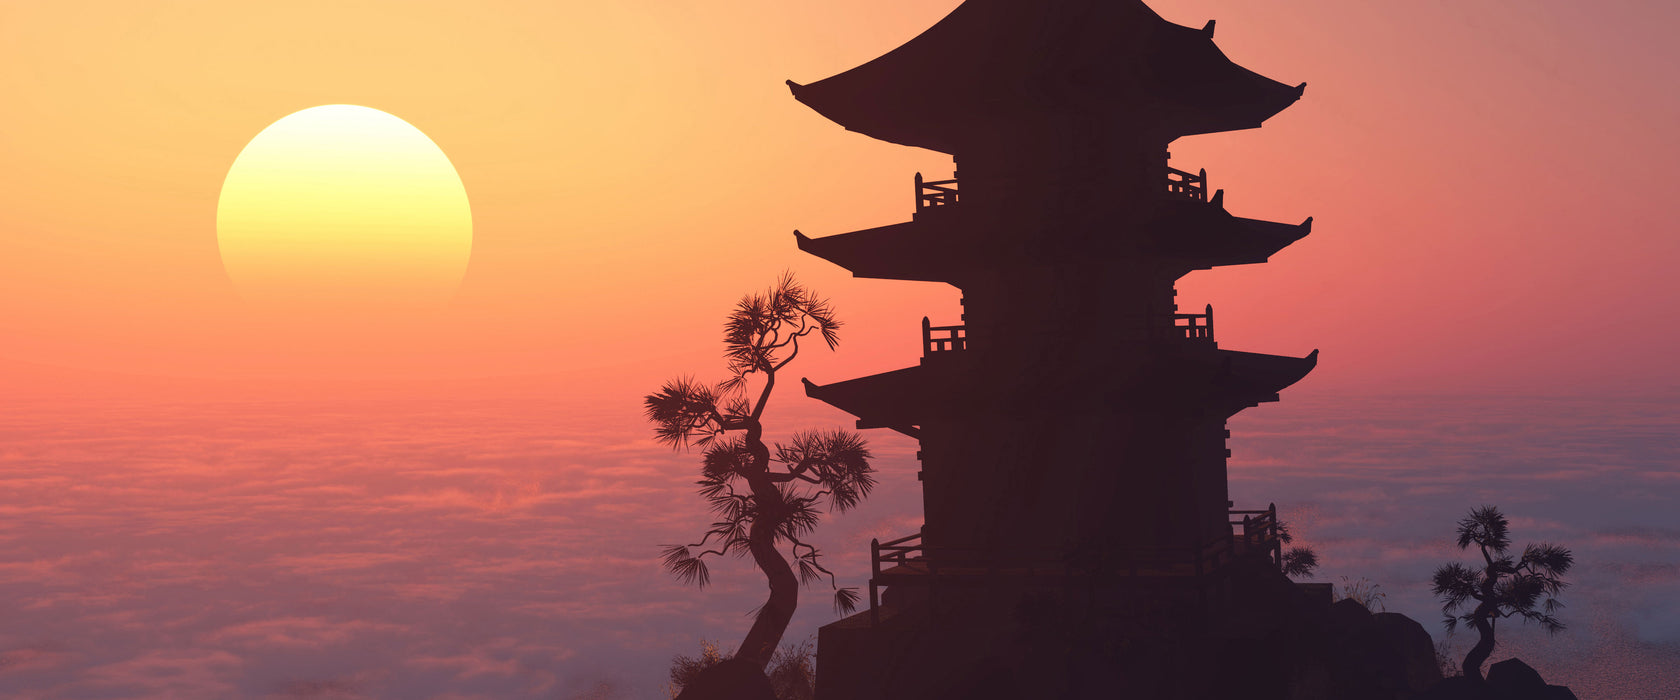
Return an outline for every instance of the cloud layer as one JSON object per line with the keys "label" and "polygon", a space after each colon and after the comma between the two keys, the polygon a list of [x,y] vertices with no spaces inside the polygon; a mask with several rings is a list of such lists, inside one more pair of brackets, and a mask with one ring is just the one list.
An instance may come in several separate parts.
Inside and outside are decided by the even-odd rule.
{"label": "cloud layer", "polygon": [[[394,401],[149,405],[32,406],[0,417],[0,670],[0,695],[24,698],[140,697],[411,698],[659,698],[670,656],[695,651],[702,637],[734,644],[764,585],[746,562],[720,561],[712,589],[684,589],[658,568],[657,545],[694,538],[709,519],[692,492],[696,457],[654,446],[633,405],[586,405],[565,398],[540,401]],[[1516,541],[1554,541],[1575,550],[1579,567],[1565,596],[1572,630],[1554,639],[1516,625],[1502,632],[1503,649],[1545,664],[1548,677],[1600,698],[1630,697],[1644,676],[1672,688],[1680,660],[1680,519],[1673,513],[1676,411],[1665,403],[1310,399],[1251,411],[1233,422],[1232,496],[1241,507],[1275,501],[1303,540],[1320,550],[1325,580],[1365,578],[1381,586],[1388,607],[1440,630],[1425,582],[1434,565],[1463,556],[1449,542],[1455,520],[1471,507],[1493,502],[1511,516]],[[868,539],[912,533],[921,520],[912,441],[875,430],[883,487],[862,510],[828,521],[818,538],[845,586],[865,583]],[[796,641],[833,618],[825,590],[810,591],[789,634]],[[789,429],[846,422],[831,411],[801,404],[785,417]]]}

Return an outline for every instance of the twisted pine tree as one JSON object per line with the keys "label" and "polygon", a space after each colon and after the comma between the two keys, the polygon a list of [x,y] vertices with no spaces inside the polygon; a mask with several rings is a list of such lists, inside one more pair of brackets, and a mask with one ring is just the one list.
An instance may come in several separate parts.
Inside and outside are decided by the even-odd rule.
{"label": "twisted pine tree", "polygon": [[838,587],[834,575],[821,564],[819,549],[804,541],[817,525],[823,510],[845,512],[866,498],[875,483],[868,447],[861,435],[845,430],[799,432],[788,443],[765,443],[763,417],[780,372],[797,357],[802,344],[818,336],[831,350],[837,345],[839,325],[830,304],[785,275],[767,293],[745,296],[730,314],[724,329],[725,361],[730,377],[713,386],[687,378],[676,378],[645,398],[646,415],[655,427],[656,440],[676,448],[697,447],[703,451],[699,492],[719,518],[696,544],[664,546],[664,566],[684,582],[704,587],[710,580],[705,558],[731,554],[750,557],[767,578],[770,593],[735,655],[762,670],[772,658],[796,608],[800,587],[825,578],[835,591],[835,609],[843,615],[854,611],[859,600],[855,589]]}
{"label": "twisted pine tree", "polygon": [[[1463,550],[1475,543],[1484,559],[1482,565],[1474,567],[1455,562],[1440,566],[1433,575],[1433,592],[1443,600],[1444,624],[1451,633],[1460,621],[1470,623],[1479,633],[1479,640],[1468,652],[1462,664],[1464,676],[1482,680],[1481,667],[1495,647],[1495,626],[1500,619],[1516,616],[1539,623],[1547,632],[1554,633],[1563,629],[1565,625],[1553,615],[1563,605],[1554,598],[1567,584],[1559,578],[1573,566],[1570,550],[1549,544],[1527,545],[1519,558],[1507,553],[1510,543],[1507,518],[1495,507],[1484,505],[1459,522],[1457,544]],[[1465,607],[1470,611],[1458,614]]]}

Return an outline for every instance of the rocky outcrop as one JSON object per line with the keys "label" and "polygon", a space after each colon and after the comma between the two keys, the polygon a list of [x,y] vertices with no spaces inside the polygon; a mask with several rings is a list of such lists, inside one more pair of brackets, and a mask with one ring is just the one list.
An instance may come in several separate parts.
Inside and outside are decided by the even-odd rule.
{"label": "rocky outcrop", "polygon": [[1447,678],[1424,694],[1417,696],[1417,700],[1576,700],[1576,696],[1566,686],[1546,684],[1539,673],[1517,658],[1494,663],[1488,670],[1486,681],[1481,682],[1465,677]]}
{"label": "rocky outcrop", "polygon": [[1406,616],[1395,613],[1382,612],[1373,615],[1377,633],[1393,654],[1400,659],[1400,666],[1396,675],[1397,687],[1418,690],[1429,688],[1443,678],[1436,660],[1434,641],[1422,624]]}
{"label": "rocky outcrop", "polygon": [[1284,577],[1268,560],[1233,564],[1226,602],[1208,610],[1194,590],[1112,590],[1082,597],[1080,586],[1019,592],[1013,607],[954,590],[916,597],[890,595],[875,624],[866,612],[821,629],[817,697],[823,700],[945,700],[1145,697],[1158,700],[1240,697],[1249,700],[1412,700],[1441,681],[1431,637],[1422,624],[1395,613],[1371,613],[1353,600],[1331,604],[1321,587],[1304,589]]}
{"label": "rocky outcrop", "polygon": [[1356,601],[1344,599],[1330,606],[1325,630],[1329,643],[1327,658],[1333,698],[1406,698],[1426,690],[1442,679],[1435,661],[1433,640],[1421,624],[1402,615],[1383,612],[1374,615]]}

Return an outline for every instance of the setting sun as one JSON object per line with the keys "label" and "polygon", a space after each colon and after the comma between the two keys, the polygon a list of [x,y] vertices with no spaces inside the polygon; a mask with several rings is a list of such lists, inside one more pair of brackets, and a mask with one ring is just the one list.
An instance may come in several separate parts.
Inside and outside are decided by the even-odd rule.
{"label": "setting sun", "polygon": [[[901,700],[1269,697],[1401,700],[1510,690],[1511,698],[1680,699],[1680,322],[1680,237],[1680,89],[1680,2],[1229,0],[228,1],[0,0],[0,623],[0,698],[95,699]],[[1480,532],[1508,527],[1510,546],[1460,540],[1466,519]]]}
{"label": "setting sun", "polygon": [[462,182],[444,152],[417,128],[386,112],[354,105],[326,105],[299,111],[275,122],[255,136],[234,161],[221,190],[217,213],[217,232],[222,262],[244,299],[261,304],[289,307],[376,308],[384,309],[439,305],[453,294],[465,271],[472,244],[472,215]]}

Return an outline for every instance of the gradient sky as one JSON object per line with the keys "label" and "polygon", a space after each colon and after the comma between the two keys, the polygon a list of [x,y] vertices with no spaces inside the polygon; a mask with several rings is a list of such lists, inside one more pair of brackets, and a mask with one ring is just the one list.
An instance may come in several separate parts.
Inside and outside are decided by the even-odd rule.
{"label": "gradient sky", "polygon": [[[42,697],[197,692],[319,697],[401,696],[406,687],[450,687],[457,697],[587,697],[597,678],[647,698],[663,661],[701,636],[732,637],[753,600],[751,572],[726,579],[719,598],[702,598],[658,574],[651,546],[696,529],[706,516],[687,491],[692,463],[652,445],[634,404],[668,376],[717,368],[718,322],[735,299],[790,270],[835,301],[847,326],[839,353],[802,356],[798,371],[821,383],[915,363],[920,317],[955,323],[958,292],[948,286],[862,279],[796,250],[792,230],[821,236],[908,220],[914,172],[948,177],[950,157],[851,134],[793,101],[782,81],[812,82],[880,55],[939,20],[957,0],[542,2],[30,2],[0,2],[0,432],[0,593],[24,628],[0,629],[0,688],[33,688]],[[1193,27],[1218,19],[1218,44],[1237,62],[1286,84],[1309,83],[1304,98],[1257,130],[1187,138],[1171,145],[1175,167],[1206,170],[1235,215],[1292,222],[1315,216],[1314,233],[1260,265],[1194,273],[1179,286],[1183,307],[1216,306],[1222,347],[1298,356],[1321,348],[1320,367],[1283,399],[1234,420],[1233,495],[1242,503],[1279,502],[1327,557],[1327,573],[1386,581],[1395,605],[1438,632],[1421,580],[1461,511],[1495,498],[1517,517],[1518,533],[1573,544],[1628,596],[1588,595],[1596,638],[1563,647],[1589,658],[1623,648],[1637,676],[1680,660],[1680,537],[1674,439],[1680,420],[1680,221],[1668,202],[1680,174],[1679,5],[1638,0],[1421,0],[1417,2],[1155,0],[1164,18]],[[412,123],[447,154],[471,199],[474,241],[466,276],[451,305],[429,317],[304,322],[244,304],[218,258],[215,205],[233,161],[256,134],[285,115],[324,104],[364,104]],[[832,534],[838,563],[857,571],[867,537],[904,535],[919,521],[909,440],[881,434],[887,492]],[[1635,697],[1581,661],[1558,658],[1563,676]],[[788,394],[780,401],[796,418],[842,425],[846,417]],[[807,634],[826,617],[810,602],[790,634]],[[594,535],[651,511],[662,517],[598,540]],[[1593,497],[1556,510],[1565,494]]]}
{"label": "gradient sky", "polygon": [[[914,356],[919,316],[954,317],[956,291],[937,285],[861,280],[793,248],[792,229],[819,236],[906,220],[913,172],[949,173],[949,157],[849,134],[790,99],[782,80],[815,81],[885,52],[937,20],[956,3],[869,0],[849,3],[722,2],[570,3],[565,2],[7,3],[0,7],[0,247],[0,327],[5,375],[41,372],[35,365],[167,376],[483,376],[700,361],[710,353],[717,308],[789,268],[835,298],[851,323],[846,368],[886,369]],[[1182,286],[1186,308],[1215,304],[1224,346],[1283,353],[1325,352],[1314,382],[1410,389],[1579,393],[1676,385],[1676,324],[1663,322],[1680,300],[1680,236],[1666,194],[1680,167],[1680,94],[1671,89],[1680,50],[1662,34],[1680,18],[1680,6],[1642,2],[1256,3],[1158,0],[1156,10],[1182,25],[1219,19],[1218,41],[1235,60],[1285,83],[1308,82],[1305,98],[1258,130],[1184,139],[1172,145],[1175,166],[1207,170],[1235,214],[1293,222],[1315,215],[1316,233],[1262,265],[1193,274]],[[424,131],[454,161],[473,205],[475,239],[470,269],[451,309],[428,322],[360,338],[352,331],[282,332],[241,304],[216,255],[214,203],[234,157],[266,125],[301,108],[334,103],[360,104],[392,113]]]}

